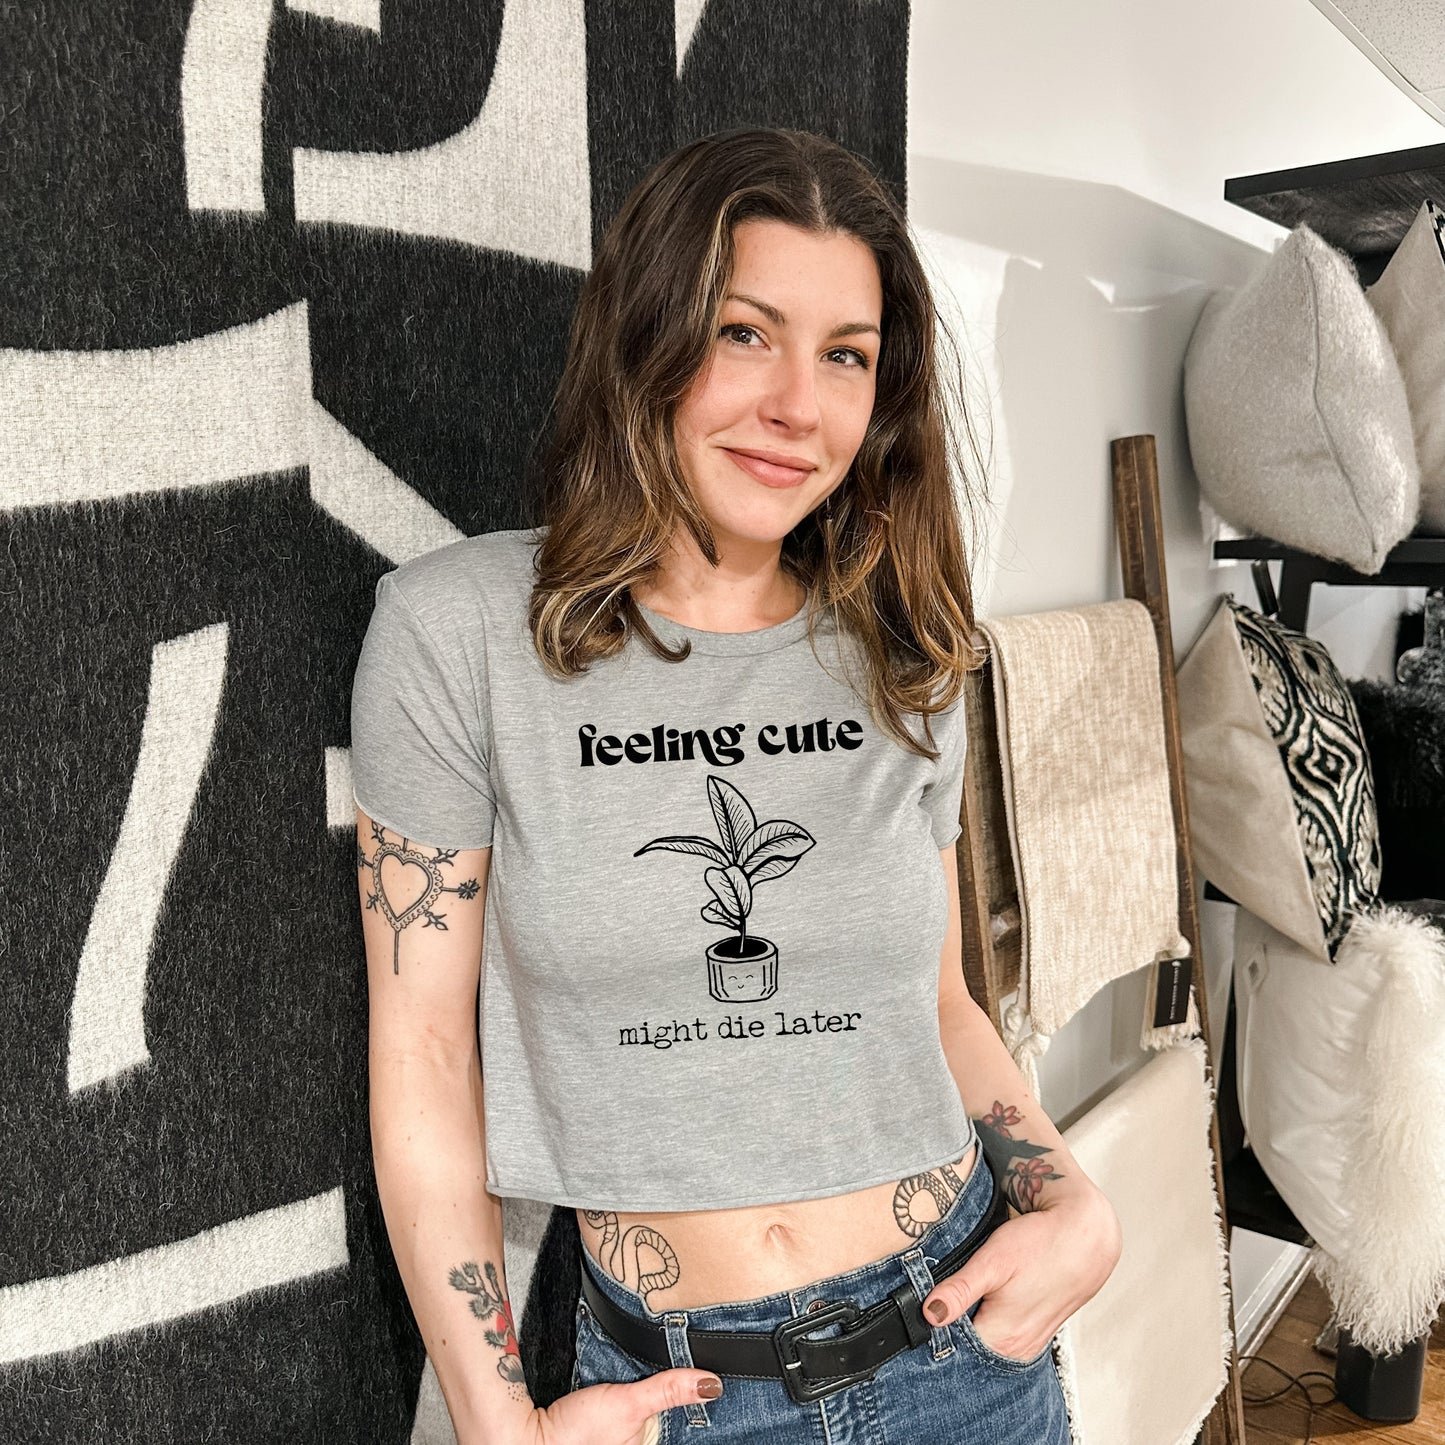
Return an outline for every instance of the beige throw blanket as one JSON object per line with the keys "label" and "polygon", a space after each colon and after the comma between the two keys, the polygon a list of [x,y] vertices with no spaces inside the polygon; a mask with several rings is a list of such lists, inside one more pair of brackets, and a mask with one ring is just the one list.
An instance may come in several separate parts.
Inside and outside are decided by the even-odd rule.
{"label": "beige throw blanket", "polygon": [[[1030,1084],[1037,1089],[1036,1059],[1056,1031],[1105,984],[1161,959],[1188,957],[1189,945],[1180,933],[1176,838],[1170,797],[1156,636],[1146,607],[1126,599],[1078,609],[994,619],[979,624],[990,641],[1006,801],[1022,919],[1023,1005],[1007,1011],[1005,1037]],[[1193,992],[1183,1024],[1153,1029],[1153,979],[1141,1036],[1146,1045],[1157,1048],[1200,1032]]]}

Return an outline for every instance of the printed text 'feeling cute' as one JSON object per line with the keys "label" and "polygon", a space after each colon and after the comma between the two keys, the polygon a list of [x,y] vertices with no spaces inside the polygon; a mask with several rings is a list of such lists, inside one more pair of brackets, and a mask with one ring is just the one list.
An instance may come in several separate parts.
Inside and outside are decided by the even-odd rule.
{"label": "printed text 'feeling cute'", "polygon": [[[589,768],[599,764],[702,761],[714,767],[739,763],[745,755],[741,740],[746,724],[715,727],[710,733],[706,729],[684,730],[658,723],[646,732],[634,732],[624,739],[607,733],[599,737],[597,726],[590,723],[579,726],[580,766]],[[833,725],[826,717],[804,724],[767,724],[758,731],[757,748],[766,755],[833,752],[836,748],[851,751],[863,745],[863,724],[851,718]]]}

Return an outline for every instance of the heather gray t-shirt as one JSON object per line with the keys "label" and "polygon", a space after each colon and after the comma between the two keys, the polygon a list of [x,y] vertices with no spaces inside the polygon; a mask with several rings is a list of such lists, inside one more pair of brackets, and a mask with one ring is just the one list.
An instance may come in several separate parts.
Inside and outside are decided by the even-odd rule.
{"label": "heather gray t-shirt", "polygon": [[[669,665],[633,637],[622,653],[565,682],[546,673],[525,624],[537,533],[519,528],[469,538],[414,559],[380,579],[352,693],[352,769],[356,804],[423,854],[491,846],[480,998],[487,1187],[493,1194],[617,1211],[697,1210],[826,1197],[924,1171],[963,1155],[975,1136],[939,1042],[937,988],[948,910],[941,851],[958,837],[965,735],[961,702],[932,720],[938,763],[908,752],[874,726],[861,689],[859,654],[827,622],[813,654],[804,615],[745,634],[700,631],[643,610],[662,640],[691,639],[692,655]],[[466,904],[445,894],[437,911]]]}

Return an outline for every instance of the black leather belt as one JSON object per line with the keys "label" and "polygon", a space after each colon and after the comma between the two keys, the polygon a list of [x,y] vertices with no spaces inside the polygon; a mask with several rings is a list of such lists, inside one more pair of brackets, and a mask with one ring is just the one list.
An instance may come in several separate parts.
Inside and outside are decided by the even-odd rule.
{"label": "black leather belt", "polygon": [[[688,1329],[687,1338],[694,1366],[724,1376],[781,1379],[794,1400],[803,1405],[872,1377],[885,1361],[929,1338],[933,1326],[923,1316],[921,1302],[911,1281],[905,1281],[880,1302],[861,1312],[853,1300],[829,1301],[821,1308],[782,1322],[771,1333]],[[626,1353],[664,1369],[672,1366],[664,1327],[619,1308],[596,1284],[585,1263],[581,1267],[582,1295],[601,1326]],[[954,1273],[1008,1216],[1008,1202],[997,1177],[990,1173],[994,1189],[985,1216],[963,1241],[940,1260],[932,1272],[935,1283]],[[840,1319],[845,1324],[842,1334],[822,1341],[805,1338],[809,1333]]]}

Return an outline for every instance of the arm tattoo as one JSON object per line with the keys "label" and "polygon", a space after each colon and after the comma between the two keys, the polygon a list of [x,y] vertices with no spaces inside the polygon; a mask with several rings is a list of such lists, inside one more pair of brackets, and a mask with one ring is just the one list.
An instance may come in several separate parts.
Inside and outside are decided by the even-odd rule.
{"label": "arm tattoo", "polygon": [[1044,1156],[1053,1152],[1050,1147],[1033,1144],[1012,1134],[1010,1129],[1023,1122],[1020,1110],[995,1099],[991,1112],[977,1121],[985,1153],[995,1173],[1001,1178],[1005,1192],[1014,1208],[1021,1213],[1035,1209],[1044,1181],[1061,1179]]}
{"label": "arm tattoo", "polygon": [[[676,1252],[664,1236],[653,1227],[640,1224],[631,1226],[624,1232],[619,1229],[617,1213],[610,1211],[583,1210],[588,1226],[602,1230],[602,1238],[598,1241],[595,1256],[612,1277],[646,1298],[652,1291],[670,1288],[678,1282],[681,1272]],[[655,1252],[663,1268],[643,1273],[639,1251],[645,1245]]]}
{"label": "arm tattoo", "polygon": [[483,1333],[486,1343],[504,1352],[497,1364],[498,1374],[511,1385],[526,1385],[509,1301],[500,1285],[495,1265],[489,1260],[485,1266],[485,1280],[475,1260],[449,1271],[449,1279],[452,1287],[471,1296],[470,1307],[474,1316],[490,1325]]}
{"label": "arm tattoo", "polygon": [[[915,1239],[921,1237],[929,1227],[943,1217],[965,1185],[952,1164],[946,1163],[934,1170],[910,1176],[900,1181],[893,1195],[893,1210],[896,1224],[904,1234]],[[931,1199],[936,1211],[934,1218],[919,1217],[915,1202],[925,1196]]]}
{"label": "arm tattoo", "polygon": [[458,849],[431,849],[425,852],[410,846],[407,838],[388,837],[386,829],[372,820],[372,838],[376,846],[374,855],[370,860],[359,842],[356,851],[356,867],[370,870],[373,889],[365,906],[369,910],[380,908],[394,932],[394,973],[399,973],[399,949],[401,932],[418,918],[423,919],[422,926],[447,931],[446,914],[433,911],[432,906],[442,893],[452,893],[465,902],[476,899],[481,891],[476,878],[450,886],[444,885],[441,868],[452,866]]}

